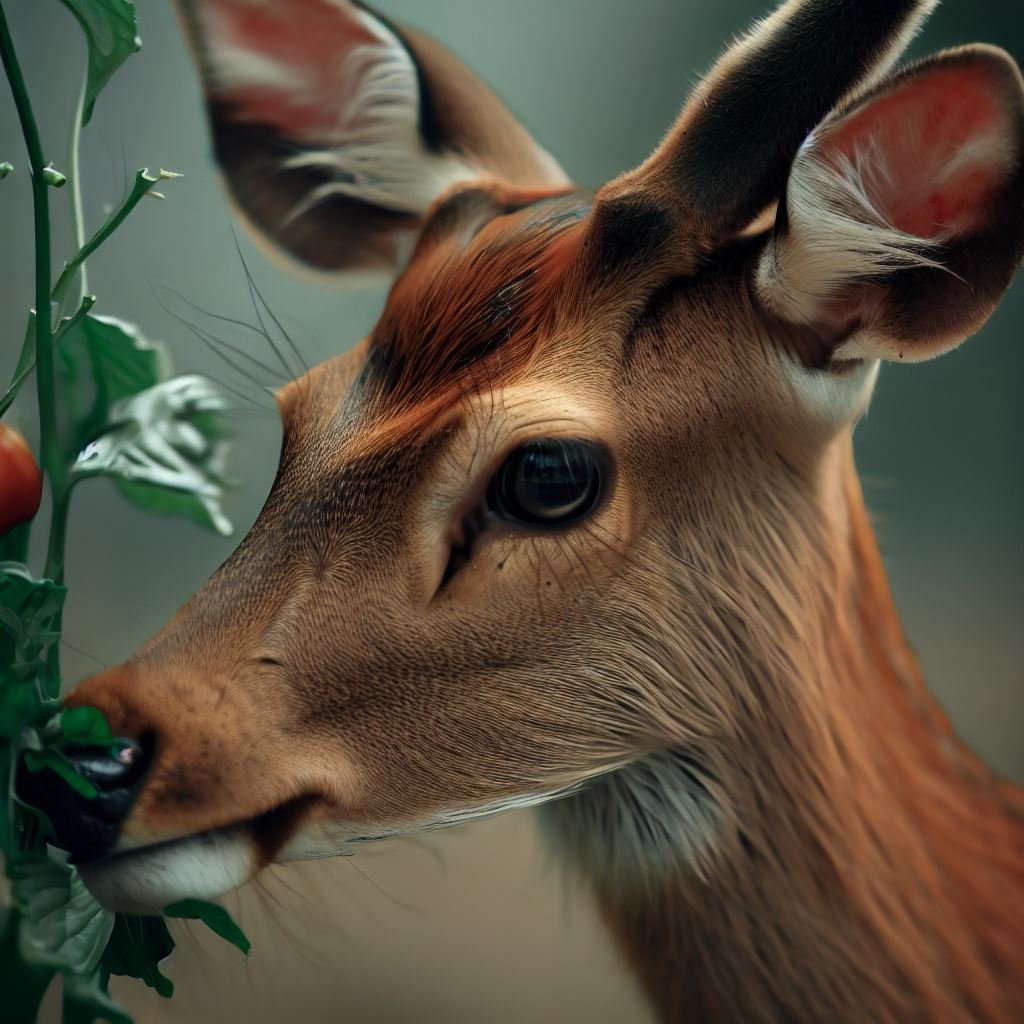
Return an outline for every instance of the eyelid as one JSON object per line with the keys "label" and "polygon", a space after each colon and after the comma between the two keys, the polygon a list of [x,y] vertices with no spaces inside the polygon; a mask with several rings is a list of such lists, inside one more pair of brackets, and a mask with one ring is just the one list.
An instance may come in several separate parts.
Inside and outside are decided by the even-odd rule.
{"label": "eyelid", "polygon": [[[545,438],[516,448],[492,477],[488,486],[487,499],[497,518],[518,528],[535,528],[546,531],[574,526],[591,514],[600,502],[609,470],[609,454],[603,445],[579,438]],[[563,468],[568,475],[558,480],[533,479],[532,484],[550,487],[554,483],[562,484],[582,468],[585,475],[575,481],[584,483],[584,488],[566,499],[561,506],[545,506],[545,502],[536,503],[528,493],[519,493],[518,485],[525,480],[517,474],[527,466],[526,460],[531,456],[546,458],[554,453],[562,462],[558,474]]]}
{"label": "eyelid", "polygon": [[[500,468],[516,450],[544,441],[580,441],[593,445],[602,451],[609,468],[614,464],[610,451],[602,441],[592,436],[579,421],[568,419],[562,420],[541,420],[526,426],[544,426],[544,432],[522,433],[518,430],[510,431],[503,442],[486,461],[481,469],[471,466],[472,484],[452,507],[449,517],[451,524],[461,524],[477,505],[484,501],[491,481]],[[563,423],[569,428],[564,433],[558,430],[558,425]]]}
{"label": "eyelid", "polygon": [[[557,533],[570,530],[602,508],[610,501],[615,489],[616,465],[610,448],[602,441],[576,433],[560,435],[547,434],[518,440],[516,444],[508,444],[487,462],[487,473],[479,473],[472,489],[455,507],[450,517],[445,540],[446,561],[438,587],[438,594],[474,558],[476,540],[497,525],[503,532],[533,535]],[[536,522],[501,515],[489,507],[488,492],[497,474],[514,453],[530,446],[552,441],[577,442],[593,448],[599,453],[599,479],[595,501],[582,512],[564,521]]]}

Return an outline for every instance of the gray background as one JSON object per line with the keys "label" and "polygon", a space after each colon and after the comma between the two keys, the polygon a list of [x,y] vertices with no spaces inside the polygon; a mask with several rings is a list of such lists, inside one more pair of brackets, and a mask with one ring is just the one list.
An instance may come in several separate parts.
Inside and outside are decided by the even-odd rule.
{"label": "gray background", "polygon": [[[169,1006],[133,986],[126,991],[141,1020],[281,1019],[285,1013],[306,1020],[642,1020],[646,1018],[586,900],[542,858],[528,815],[516,814],[421,843],[396,843],[355,863],[335,862],[290,869],[235,898],[257,949],[247,965],[225,972],[223,951],[200,955],[187,939],[177,955],[179,994]],[[80,489],[69,538],[66,674],[70,682],[124,657],[159,626],[226,556],[257,514],[274,472],[280,432],[272,402],[226,367],[160,306],[162,301],[198,324],[214,325],[161,288],[172,289],[209,312],[254,320],[227,207],[211,162],[195,75],[165,0],[139,0],[143,53],[131,59],[102,98],[81,146],[87,221],[94,229],[136,166],[169,167],[187,176],[166,186],[166,203],[146,201],[88,268],[99,311],[121,316],[171,345],[178,369],[197,369],[245,390],[263,407],[232,416],[238,438],[232,467],[243,482],[228,501],[238,532],[226,540],[184,521],[146,519],[101,482]],[[1018,284],[983,331],[959,351],[930,364],[885,369],[869,416],[857,431],[858,458],[898,602],[932,687],[967,739],[1002,771],[1024,778],[1021,620],[1024,609],[1024,477],[1021,454],[1024,293]],[[379,0],[384,12],[431,31],[483,75],[578,180],[593,187],[641,161],[671,122],[692,83],[730,37],[768,7],[758,0],[642,0],[629,4],[607,1]],[[241,249],[271,307],[290,329],[309,365],[341,351],[365,334],[382,304],[382,289],[355,290],[287,275],[242,237]],[[84,51],[76,26],[55,0],[6,0],[49,152],[61,167]],[[0,158],[14,161],[19,173],[0,184],[0,380],[10,376],[31,295],[31,219],[23,150],[8,94],[0,89]],[[1024,9],[998,0],[947,0],[913,49],[918,54],[969,40],[995,42],[1024,58]],[[58,255],[70,252],[64,196],[53,194]],[[27,402],[19,410],[22,429],[33,439],[35,412]],[[217,331],[268,358],[263,342]]]}

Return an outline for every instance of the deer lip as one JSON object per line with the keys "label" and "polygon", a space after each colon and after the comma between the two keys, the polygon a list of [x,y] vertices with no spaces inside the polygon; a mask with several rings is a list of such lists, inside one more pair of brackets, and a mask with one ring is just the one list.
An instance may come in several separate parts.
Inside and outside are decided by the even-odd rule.
{"label": "deer lip", "polygon": [[114,851],[78,865],[82,880],[99,902],[113,910],[138,913],[157,913],[164,907],[185,898],[212,898],[237,888],[270,862],[293,834],[313,798],[302,797],[287,802],[272,810],[245,820],[171,839]]}
{"label": "deer lip", "polygon": [[261,866],[250,830],[244,826],[229,826],[146,846],[117,852],[79,865],[79,872],[85,885],[100,903],[112,910],[146,914],[158,913],[165,907],[186,898],[211,898],[222,895],[244,883]]}

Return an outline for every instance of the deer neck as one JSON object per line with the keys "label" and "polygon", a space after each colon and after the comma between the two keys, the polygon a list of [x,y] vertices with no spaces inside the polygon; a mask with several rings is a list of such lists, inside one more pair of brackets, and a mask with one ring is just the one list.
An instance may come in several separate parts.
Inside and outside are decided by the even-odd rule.
{"label": "deer neck", "polygon": [[813,553],[794,538],[795,561],[815,568],[815,583],[797,589],[804,595],[762,643],[751,643],[745,677],[734,684],[745,696],[738,722],[724,741],[708,743],[696,759],[681,726],[680,743],[601,779],[579,794],[546,808],[557,844],[595,884],[606,919],[663,1021],[1012,1021],[1024,1019],[1024,801],[961,745],[925,688],[902,632],[861,496],[848,446],[841,448],[824,483],[826,534]]}

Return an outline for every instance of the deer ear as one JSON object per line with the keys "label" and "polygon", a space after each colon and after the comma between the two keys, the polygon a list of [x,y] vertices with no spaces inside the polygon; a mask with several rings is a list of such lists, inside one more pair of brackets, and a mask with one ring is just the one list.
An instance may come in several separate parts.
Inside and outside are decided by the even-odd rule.
{"label": "deer ear", "polygon": [[215,153],[233,197],[252,226],[293,257],[319,270],[394,269],[404,261],[430,204],[455,183],[484,177],[529,190],[563,189],[569,182],[554,160],[530,138],[499,99],[458,60],[429,38],[394,24],[350,0],[179,0],[179,8],[196,53],[208,104]]}
{"label": "deer ear", "polygon": [[794,161],[774,233],[757,267],[756,289],[766,308],[785,321],[811,326],[822,347],[821,361],[869,358],[915,361],[931,358],[954,347],[984,324],[1005,291],[1024,251],[1024,84],[1013,60],[999,49],[977,46],[940,54],[902,72],[820,126],[805,143]]}

